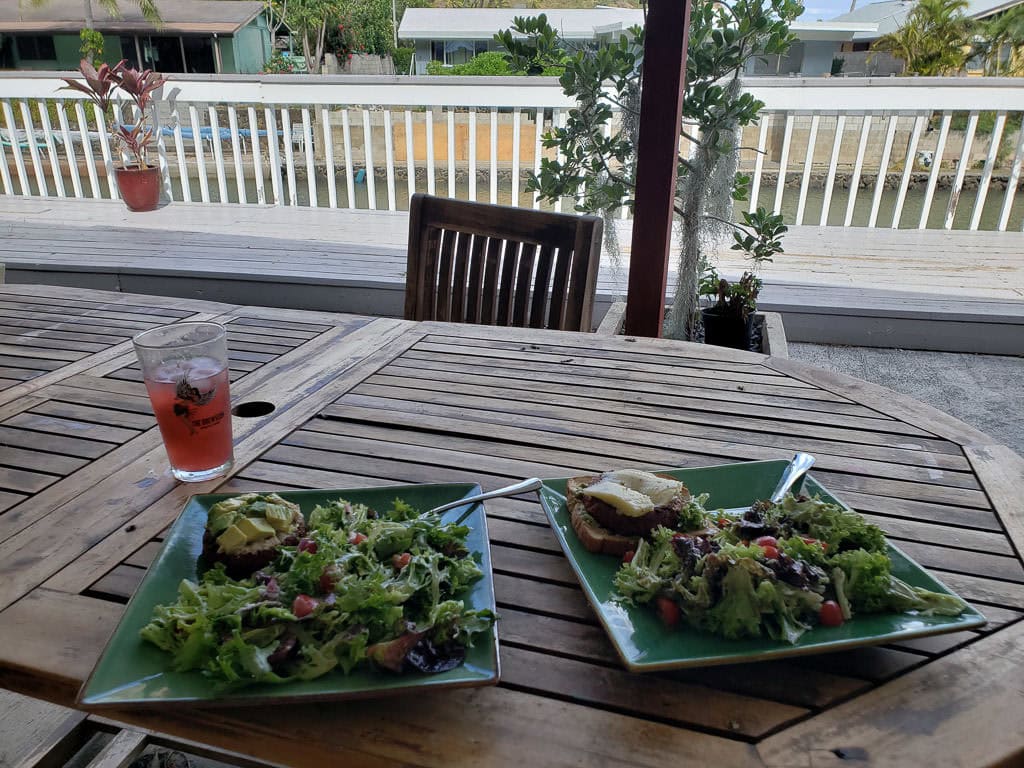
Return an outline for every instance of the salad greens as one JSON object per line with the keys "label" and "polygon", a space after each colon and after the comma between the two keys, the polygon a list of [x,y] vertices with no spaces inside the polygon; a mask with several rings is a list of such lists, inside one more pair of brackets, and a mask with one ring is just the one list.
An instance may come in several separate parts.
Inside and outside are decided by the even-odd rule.
{"label": "salad greens", "polygon": [[151,621],[141,631],[141,637],[171,654],[175,671],[196,670],[224,684],[237,687],[256,682],[280,683],[313,679],[338,668],[346,674],[359,665],[372,664],[396,672],[410,671],[439,672],[459,666],[475,636],[488,631],[497,617],[491,610],[469,610],[457,596],[483,574],[466,545],[467,526],[441,523],[439,515],[421,514],[399,499],[387,511],[378,511],[339,499],[315,508],[309,516],[307,536],[295,546],[280,546],[275,562],[245,579],[230,579],[220,562],[201,575],[198,583],[183,579],[176,603],[157,606]]}
{"label": "salad greens", "polygon": [[781,503],[758,502],[737,518],[703,511],[703,526],[709,533],[690,534],[658,526],[649,540],[641,539],[635,551],[628,555],[614,579],[616,589],[625,600],[654,606],[665,624],[672,626],[681,619],[693,626],[731,639],[765,636],[795,644],[803,633],[816,625],[837,626],[857,613],[917,611],[922,614],[958,615],[968,607],[960,598],[908,585],[891,574],[891,563],[883,532],[856,513],[820,499],[788,495]]}

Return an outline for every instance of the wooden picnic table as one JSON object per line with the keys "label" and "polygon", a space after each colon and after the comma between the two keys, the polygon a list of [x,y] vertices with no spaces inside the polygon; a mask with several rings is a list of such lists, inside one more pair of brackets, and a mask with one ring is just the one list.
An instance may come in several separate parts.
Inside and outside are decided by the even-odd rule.
{"label": "wooden picnic table", "polygon": [[[1024,461],[977,430],[914,400],[854,379],[788,361],[718,348],[655,340],[423,323],[40,286],[6,285],[0,296],[0,686],[70,705],[186,498],[195,493],[265,489],[334,488],[440,481],[474,481],[490,489],[527,476],[556,477],[627,466],[695,466],[756,459],[787,459],[798,449],[816,454],[815,477],[885,529],[900,547],[978,607],[990,620],[985,628],[820,656],[647,675],[626,673],[586,602],[534,497],[487,502],[498,606],[502,681],[497,687],[419,694],[397,699],[266,708],[118,710],[111,717],[137,728],[288,765],[649,765],[682,764],[816,766],[865,759],[880,765],[979,765],[1020,760],[1024,745],[1024,570],[1022,566]],[[143,328],[187,319],[214,319],[229,328],[233,402],[269,400],[277,409],[260,419],[234,418],[237,464],[230,478],[190,486],[172,480],[129,339]]]}

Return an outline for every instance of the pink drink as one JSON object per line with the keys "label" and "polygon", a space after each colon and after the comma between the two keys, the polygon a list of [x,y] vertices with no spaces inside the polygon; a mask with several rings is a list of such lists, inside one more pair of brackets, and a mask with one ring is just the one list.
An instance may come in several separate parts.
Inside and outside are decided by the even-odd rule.
{"label": "pink drink", "polygon": [[183,473],[200,473],[229,464],[233,460],[228,371],[225,366],[209,356],[168,362],[146,372],[145,382],[171,465],[177,471]]}

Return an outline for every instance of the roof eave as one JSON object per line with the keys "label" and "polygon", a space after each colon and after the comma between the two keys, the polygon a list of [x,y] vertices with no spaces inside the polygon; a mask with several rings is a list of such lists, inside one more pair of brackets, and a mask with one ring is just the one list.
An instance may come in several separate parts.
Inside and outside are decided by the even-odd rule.
{"label": "roof eave", "polygon": [[[108,24],[96,24],[96,30],[102,33],[122,33],[177,34],[181,35],[196,34],[215,34],[232,35],[246,25],[203,23],[185,23],[165,24],[159,27],[145,22],[129,22],[119,21]],[[72,22],[1,22],[0,33],[19,34],[78,34],[82,28],[82,24],[76,25]]]}

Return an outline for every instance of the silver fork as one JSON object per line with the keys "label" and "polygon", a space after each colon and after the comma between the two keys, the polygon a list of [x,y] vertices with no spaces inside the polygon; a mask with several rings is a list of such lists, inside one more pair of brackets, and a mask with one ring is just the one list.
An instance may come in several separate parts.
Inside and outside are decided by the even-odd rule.
{"label": "silver fork", "polygon": [[470,506],[455,522],[460,523],[469,515],[478,503],[489,499],[510,496],[539,490],[543,483],[539,478],[529,478],[518,483],[491,491],[471,496],[433,508],[427,514],[439,513],[466,505]]}
{"label": "silver fork", "polygon": [[[787,493],[801,481],[815,462],[815,458],[808,453],[797,452],[784,471],[780,480],[769,500],[773,503],[781,502]],[[751,507],[749,505],[742,507],[736,507],[723,510],[726,515],[742,514]]]}

